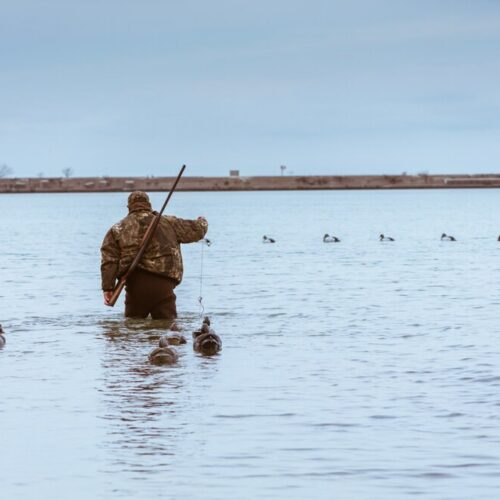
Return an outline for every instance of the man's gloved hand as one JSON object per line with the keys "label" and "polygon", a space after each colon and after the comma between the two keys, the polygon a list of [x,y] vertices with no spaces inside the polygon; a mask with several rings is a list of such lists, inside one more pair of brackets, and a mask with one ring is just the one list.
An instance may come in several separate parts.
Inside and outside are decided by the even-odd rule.
{"label": "man's gloved hand", "polygon": [[109,301],[111,298],[113,294],[113,292],[111,291],[103,291],[104,303],[106,305],[108,305]]}

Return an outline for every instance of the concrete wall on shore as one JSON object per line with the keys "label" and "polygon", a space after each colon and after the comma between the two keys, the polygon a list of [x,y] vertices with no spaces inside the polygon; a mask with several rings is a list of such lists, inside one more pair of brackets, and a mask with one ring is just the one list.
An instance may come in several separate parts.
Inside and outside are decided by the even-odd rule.
{"label": "concrete wall on shore", "polygon": [[[478,174],[474,175],[390,175],[368,176],[277,176],[243,177],[183,177],[178,186],[178,191],[243,191],[266,190],[335,190],[358,189],[418,189],[441,188],[500,188],[500,174]],[[127,192],[135,190],[152,191],[168,191],[173,183],[175,177],[102,177],[94,178],[86,177],[78,178],[0,178],[0,193],[42,193],[65,192]]]}

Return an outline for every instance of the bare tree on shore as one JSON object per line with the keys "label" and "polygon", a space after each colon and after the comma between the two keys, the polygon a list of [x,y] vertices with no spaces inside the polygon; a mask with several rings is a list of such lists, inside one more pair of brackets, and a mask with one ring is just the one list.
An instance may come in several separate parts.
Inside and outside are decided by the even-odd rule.
{"label": "bare tree on shore", "polygon": [[9,176],[12,174],[13,170],[6,164],[2,164],[1,166],[0,164],[0,178],[4,178]]}
{"label": "bare tree on shore", "polygon": [[69,167],[62,169],[62,172],[65,178],[68,178],[72,176],[73,174],[73,169]]}

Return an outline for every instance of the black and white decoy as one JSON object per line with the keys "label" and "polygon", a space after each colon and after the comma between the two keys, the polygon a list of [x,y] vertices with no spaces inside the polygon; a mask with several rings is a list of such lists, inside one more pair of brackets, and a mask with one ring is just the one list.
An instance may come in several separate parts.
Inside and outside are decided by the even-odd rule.
{"label": "black and white decoy", "polygon": [[441,237],[441,241],[456,241],[456,240],[453,236],[449,235],[445,234],[447,233],[442,233]]}
{"label": "black and white decoy", "polygon": [[270,238],[265,235],[263,237],[263,243],[275,243],[275,240],[272,238]]}
{"label": "black and white decoy", "polygon": [[394,238],[383,235],[385,234],[380,234],[379,239],[381,241],[395,241]]}
{"label": "black and white decoy", "polygon": [[325,234],[323,238],[323,242],[326,243],[336,242],[340,242],[341,240],[335,236],[330,236],[329,234]]}

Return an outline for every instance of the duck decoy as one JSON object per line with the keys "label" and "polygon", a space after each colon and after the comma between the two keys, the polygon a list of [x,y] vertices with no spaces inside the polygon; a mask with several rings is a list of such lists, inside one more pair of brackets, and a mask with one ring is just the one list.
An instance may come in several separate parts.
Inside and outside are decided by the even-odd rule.
{"label": "duck decoy", "polygon": [[325,243],[336,242],[340,242],[341,240],[335,236],[330,236],[329,234],[325,234],[323,238],[323,242]]}
{"label": "duck decoy", "polygon": [[275,240],[272,238],[270,238],[265,235],[263,237],[263,243],[275,243]]}
{"label": "duck decoy", "polygon": [[153,350],[149,355],[149,360],[152,364],[159,365],[168,365],[175,364],[178,360],[179,357],[177,352],[173,348],[169,347],[168,341],[165,337],[161,337],[159,343],[159,347]]}
{"label": "duck decoy", "polygon": [[181,334],[177,332],[172,332],[167,335],[167,336],[160,338],[160,342],[159,343],[160,347],[167,347],[170,345],[177,345],[186,344],[187,342],[185,337]]}
{"label": "duck decoy", "polygon": [[379,239],[381,241],[395,241],[394,238],[390,237],[384,236],[384,234],[380,234]]}
{"label": "duck decoy", "polygon": [[6,340],[4,334],[3,328],[2,327],[0,323],[0,348],[4,346],[6,344]]}
{"label": "duck decoy", "polygon": [[168,329],[173,332],[179,332],[181,331],[181,327],[179,326],[175,320],[173,321],[172,321]]}
{"label": "duck decoy", "polygon": [[210,320],[208,316],[206,316],[203,321],[201,328],[193,332],[193,349],[200,354],[207,356],[211,356],[217,354],[222,348],[222,342],[220,338],[210,326]]}
{"label": "duck decoy", "polygon": [[445,234],[447,233],[442,233],[441,237],[441,241],[456,241],[456,240],[453,236],[449,235]]}

